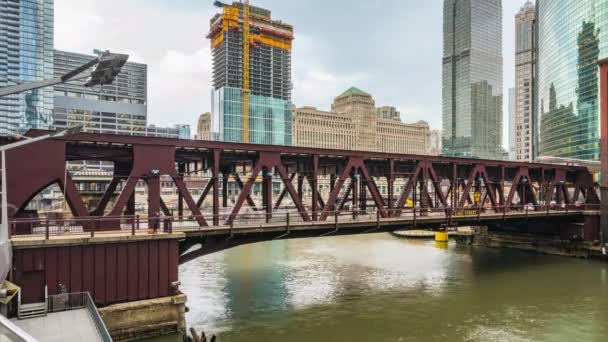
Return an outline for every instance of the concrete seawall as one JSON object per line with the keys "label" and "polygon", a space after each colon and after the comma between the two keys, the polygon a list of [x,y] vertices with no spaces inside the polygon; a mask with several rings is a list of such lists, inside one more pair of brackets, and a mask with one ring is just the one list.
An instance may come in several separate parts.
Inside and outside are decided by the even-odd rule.
{"label": "concrete seawall", "polygon": [[144,338],[176,333],[186,333],[185,313],[187,297],[183,293],[175,296],[113,305],[99,309],[100,313],[114,341],[130,341]]}

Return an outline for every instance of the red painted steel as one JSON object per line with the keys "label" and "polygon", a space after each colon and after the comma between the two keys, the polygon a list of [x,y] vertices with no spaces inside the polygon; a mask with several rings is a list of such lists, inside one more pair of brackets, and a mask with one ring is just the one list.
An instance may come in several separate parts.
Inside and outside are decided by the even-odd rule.
{"label": "red painted steel", "polygon": [[72,292],[89,291],[97,304],[103,306],[121,302],[141,300],[171,295],[171,283],[178,280],[178,270],[179,256],[177,240],[152,240],[148,241],[60,247],[51,247],[32,249],[14,249],[14,266],[12,281],[23,288],[22,303],[43,302],[44,286],[48,286],[49,295],[57,294],[63,291]]}
{"label": "red painted steel", "polygon": [[[354,215],[366,211],[370,202],[382,217],[401,215],[409,201],[422,210],[440,209],[448,216],[468,208],[485,207],[495,211],[520,210],[529,203],[540,210],[554,201],[559,205],[573,205],[578,201],[590,204],[600,203],[592,176],[586,168],[568,165],[556,165],[352,151],[345,151],[292,147],[108,135],[82,133],[75,136],[51,139],[42,143],[33,143],[8,152],[8,193],[13,233],[29,232],[34,228],[14,220],[31,214],[24,210],[30,200],[49,184],[58,183],[65,189],[74,218],[101,218],[82,222],[84,231],[120,228],[121,218],[134,214],[134,193],[136,184],[141,181],[148,185],[148,219],[160,225],[159,215],[172,216],[171,212],[162,200],[160,192],[160,176],[169,176],[173,181],[179,194],[178,217],[182,217],[186,207],[199,226],[232,224],[245,204],[256,207],[251,195],[254,183],[263,178],[262,200],[267,219],[272,218],[276,210],[289,210],[304,221],[325,221],[337,211],[342,211],[349,200]],[[65,163],[72,160],[98,160],[115,162],[114,178],[97,208],[87,210],[69,175],[65,176]],[[196,169],[211,171],[211,177],[200,198],[195,201],[182,178],[193,163]],[[222,180],[223,207],[228,207],[227,179],[232,174],[241,189],[227,218],[222,221],[220,213],[220,176]],[[274,204],[270,175],[282,180],[284,189]],[[319,177],[330,178],[330,193],[324,199],[319,190]],[[124,184],[112,208],[106,209],[113,191],[122,180]],[[386,179],[389,195],[383,198],[376,184],[379,179]],[[305,202],[302,187],[306,178],[313,196]],[[204,201],[211,194],[213,205],[210,211],[203,211]],[[280,204],[288,195],[295,209]],[[403,183],[400,193],[395,194],[395,182]],[[128,219],[135,225],[134,215]],[[139,286],[145,295],[145,286]]]}

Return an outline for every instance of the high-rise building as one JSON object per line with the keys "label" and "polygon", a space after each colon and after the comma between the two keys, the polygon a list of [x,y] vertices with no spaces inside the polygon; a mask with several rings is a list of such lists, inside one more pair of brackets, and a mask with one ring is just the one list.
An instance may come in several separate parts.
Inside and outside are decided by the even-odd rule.
{"label": "high-rise building", "polygon": [[211,117],[211,113],[204,113],[200,115],[197,126],[197,134],[196,139],[199,140],[210,140],[211,136],[210,135]]}
{"label": "high-rise building", "polygon": [[401,120],[401,115],[399,111],[394,107],[390,106],[385,106],[377,108],[378,116],[382,118],[387,119]]}
{"label": "high-rise building", "polygon": [[599,113],[599,77],[597,61],[608,57],[608,0],[537,0],[538,40],[538,101],[537,110],[539,118],[539,156],[546,158],[553,157],[592,160],[600,160]]}
{"label": "high-rise building", "polygon": [[516,137],[515,114],[515,88],[509,88],[508,97],[508,160],[516,160],[516,148],[515,150],[516,142]]}
{"label": "high-rise building", "polygon": [[430,133],[430,142],[431,152],[430,150],[431,155],[436,156],[437,156],[441,155],[442,151],[442,141],[441,130],[431,130]]}
{"label": "high-rise building", "polygon": [[[148,136],[185,139],[190,139],[190,126],[181,124],[170,127],[158,127],[154,125],[148,126],[147,113],[147,64],[127,62],[112,84],[92,88],[84,86],[85,80],[77,80],[54,86],[54,128],[62,129],[77,125],[82,125],[84,131],[93,133],[127,135]],[[55,50],[54,55],[55,78],[82,65],[95,58],[96,56],[70,52]]]}
{"label": "high-rise building", "polygon": [[535,6],[528,0],[515,16],[516,39],[515,50],[515,138],[515,160],[531,162],[535,159],[535,153],[536,145],[534,139],[537,136],[534,133],[536,125],[535,115],[536,89],[536,60],[537,56],[536,43],[536,17]]}
{"label": "high-rise building", "polygon": [[[18,83],[37,81],[53,78],[54,4],[54,0],[5,0],[0,2],[0,87],[12,86]],[[52,127],[53,93],[52,88],[43,88],[0,98],[0,135],[5,135],[12,131],[23,131],[31,128],[48,129]]]}
{"label": "high-rise building", "polygon": [[223,141],[283,145],[291,145],[291,115],[292,111],[291,96],[292,85],[291,76],[291,52],[293,36],[293,27],[281,21],[272,19],[270,10],[238,2],[229,5],[215,2],[223,8],[223,13],[215,15],[210,22],[210,32],[207,37],[211,40],[211,47],[213,62],[212,119],[211,133],[214,138]]}
{"label": "high-rise building", "polygon": [[332,111],[322,111],[312,107],[295,108],[293,116],[293,142],[296,146],[331,149],[373,151],[377,152],[428,155],[431,151],[430,131],[428,123],[421,121],[409,124],[402,123],[401,119],[380,117],[377,113],[375,102],[370,94],[353,87],[337,97],[332,105]]}
{"label": "high-rise building", "polygon": [[[55,86],[54,93],[54,124],[56,129],[61,129],[76,125],[83,125],[83,129],[88,132],[129,135],[146,135],[147,117],[147,64],[127,62],[113,84],[89,88],[84,86],[85,80],[78,80]],[[96,56],[70,52],[55,50],[55,77],[58,77],[96,58]]]}
{"label": "high-rise building", "polygon": [[495,159],[502,159],[502,108],[503,96],[502,91],[503,69],[502,46],[502,0],[444,0],[443,15],[443,72],[442,87],[443,155],[450,156]]}

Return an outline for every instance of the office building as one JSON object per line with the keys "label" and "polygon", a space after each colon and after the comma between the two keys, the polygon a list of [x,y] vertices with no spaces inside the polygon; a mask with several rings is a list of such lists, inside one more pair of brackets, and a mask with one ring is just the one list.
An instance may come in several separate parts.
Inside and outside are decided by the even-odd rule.
{"label": "office building", "polygon": [[412,124],[403,124],[400,119],[387,119],[379,116],[372,95],[353,87],[348,90],[334,100],[331,111],[322,111],[312,107],[302,107],[294,110],[293,119],[293,141],[295,146],[345,150],[358,150],[391,153],[414,154],[428,155],[431,151],[430,132],[429,125],[423,121]]}
{"label": "office building", "polygon": [[535,115],[536,81],[536,60],[537,56],[536,43],[536,16],[535,7],[529,0],[523,6],[515,17],[516,36],[515,53],[515,137],[515,160],[531,162],[535,159],[535,143],[534,139],[536,135],[534,133],[536,125]]}
{"label": "office building", "polygon": [[537,0],[538,34],[538,100],[537,111],[539,115],[539,155],[544,158],[567,158],[589,160],[600,160],[599,113],[599,77],[597,61],[608,57],[608,0]]}
{"label": "office building", "polygon": [[401,120],[401,115],[399,111],[394,107],[390,106],[382,106],[384,107],[379,107],[377,110],[378,115],[382,118],[387,119]]}
{"label": "office building", "polygon": [[[37,81],[53,78],[54,5],[53,0],[5,0],[0,2],[0,87],[12,86],[19,83]],[[0,135],[6,135],[16,131],[24,131],[31,128],[40,129],[47,129],[52,128],[53,88],[43,88],[0,98]]]}
{"label": "office building", "polygon": [[199,140],[211,140],[210,132],[211,120],[211,114],[209,113],[205,113],[201,114],[198,121],[197,130],[197,134],[196,139]]}
{"label": "office building", "polygon": [[[172,127],[158,127],[154,125],[148,126],[147,113],[147,64],[127,62],[112,84],[90,88],[84,86],[85,80],[78,80],[54,86],[54,128],[62,129],[77,125],[82,125],[85,132],[108,134],[147,136],[186,139],[190,139],[190,125],[176,125]],[[56,50],[54,54],[54,62],[55,78],[88,62],[97,56]]]}
{"label": "office building", "polygon": [[431,150],[430,154],[434,156],[438,156],[441,155],[442,151],[442,141],[441,130],[431,130],[430,133],[430,145]]}
{"label": "office building", "polygon": [[291,145],[291,115],[292,111],[291,96],[292,85],[291,76],[291,52],[293,36],[293,27],[281,21],[272,19],[270,10],[237,2],[230,5],[217,2],[223,9],[223,13],[215,15],[210,22],[210,31],[207,37],[211,40],[211,47],[213,64],[212,117],[211,133],[214,138],[222,141],[282,145]]}
{"label": "office building", "polygon": [[450,156],[495,159],[502,159],[502,108],[503,98],[502,89],[503,69],[502,46],[502,7],[501,0],[444,0],[443,17],[442,107],[443,133],[443,155]]}
{"label": "office building", "polygon": [[516,160],[516,137],[515,114],[515,88],[509,88],[508,95],[508,156],[508,160]]}
{"label": "office building", "polygon": [[[54,124],[56,129],[61,129],[75,125],[83,125],[85,131],[97,133],[129,135],[146,135],[147,117],[147,65],[138,63],[127,62],[120,73],[112,84],[88,88],[84,86],[85,80],[79,80],[55,86],[54,95]],[[97,57],[91,55],[55,50],[55,76],[58,77],[90,61]]]}
{"label": "office building", "polygon": [[147,126],[145,132],[145,136],[164,138],[177,139],[191,139],[190,125],[177,124],[172,127],[158,127],[155,125],[151,125]]}

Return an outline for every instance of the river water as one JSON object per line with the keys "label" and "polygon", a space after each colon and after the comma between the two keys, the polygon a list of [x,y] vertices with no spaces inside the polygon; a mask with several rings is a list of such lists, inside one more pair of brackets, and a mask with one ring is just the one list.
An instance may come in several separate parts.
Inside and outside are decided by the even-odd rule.
{"label": "river water", "polygon": [[325,341],[608,341],[608,265],[598,262],[540,255],[525,252],[462,246],[451,243],[447,247],[434,242],[399,239],[388,234],[362,236],[333,237],[269,242],[245,246],[203,257],[182,266],[180,270],[181,289],[188,295],[188,325],[218,335],[220,342]]}

